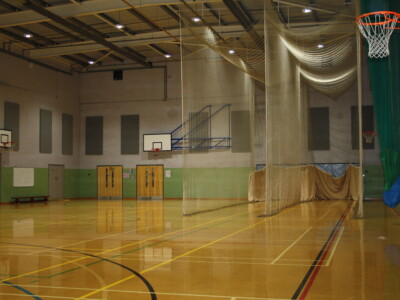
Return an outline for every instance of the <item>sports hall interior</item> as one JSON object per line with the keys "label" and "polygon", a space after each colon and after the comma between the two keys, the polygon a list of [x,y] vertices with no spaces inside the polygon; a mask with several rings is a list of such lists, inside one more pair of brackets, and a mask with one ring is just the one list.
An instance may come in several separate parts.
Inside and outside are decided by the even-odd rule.
{"label": "sports hall interior", "polygon": [[400,4],[395,0],[112,0],[0,0],[0,299],[90,299],[94,300],[153,299],[220,299],[235,300],[254,299],[396,299],[400,297],[400,206],[390,208],[382,199],[400,175],[399,31],[395,29],[388,43],[391,53],[381,58],[369,58],[370,46],[355,21],[361,14],[379,11],[400,12]]}

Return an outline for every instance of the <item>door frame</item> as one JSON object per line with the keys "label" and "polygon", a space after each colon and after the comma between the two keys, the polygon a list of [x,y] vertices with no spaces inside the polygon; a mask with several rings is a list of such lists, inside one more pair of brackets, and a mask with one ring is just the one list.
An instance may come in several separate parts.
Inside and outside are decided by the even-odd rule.
{"label": "door frame", "polygon": [[50,177],[49,168],[52,166],[59,167],[63,167],[63,184],[62,199],[66,198],[65,197],[65,165],[61,164],[48,164],[48,169],[47,167],[48,173],[48,195],[51,196],[50,193]]}
{"label": "door frame", "polygon": [[[139,200],[160,200],[164,199],[165,191],[165,179],[164,181],[165,176],[164,172],[165,168],[164,169],[164,164],[137,164],[136,167],[136,199]],[[162,184],[163,182],[162,191],[162,197],[161,199],[157,198],[157,199],[150,197],[150,199],[138,199],[138,175],[137,168],[139,166],[162,166],[163,169],[162,172],[163,179]]]}
{"label": "door frame", "polygon": [[[121,189],[122,193],[121,197],[118,197],[114,199],[119,199],[119,198],[123,199],[123,186],[124,188],[123,181],[123,176],[124,166],[122,165],[97,165],[96,168],[96,191],[97,199],[99,199],[99,196],[98,191],[99,185],[98,168],[101,167],[121,167],[122,174],[121,175]],[[104,197],[101,198],[110,198],[111,200],[111,196],[108,196]]]}

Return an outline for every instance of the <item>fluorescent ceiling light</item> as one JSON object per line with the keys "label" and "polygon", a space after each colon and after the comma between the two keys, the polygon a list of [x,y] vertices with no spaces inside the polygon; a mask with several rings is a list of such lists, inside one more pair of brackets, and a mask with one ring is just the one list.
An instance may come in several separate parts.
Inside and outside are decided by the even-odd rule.
{"label": "fluorescent ceiling light", "polygon": [[25,33],[24,36],[26,38],[31,38],[34,36],[30,33]]}
{"label": "fluorescent ceiling light", "polygon": [[124,27],[124,25],[122,24],[115,24],[115,28],[119,29],[123,29]]}
{"label": "fluorescent ceiling light", "polygon": [[235,50],[231,49],[227,52],[229,52],[229,54],[234,54],[235,52]]}
{"label": "fluorescent ceiling light", "polygon": [[167,53],[167,54],[164,55],[166,59],[167,58],[171,58],[172,55]]}
{"label": "fluorescent ceiling light", "polygon": [[194,17],[191,19],[195,22],[199,22],[202,20],[198,17]]}
{"label": "fluorescent ceiling light", "polygon": [[324,45],[323,44],[319,44],[316,46],[320,49],[324,48]]}
{"label": "fluorescent ceiling light", "polygon": [[96,61],[90,60],[89,59],[88,64],[93,65],[95,62]]}
{"label": "fluorescent ceiling light", "polygon": [[308,8],[303,8],[303,13],[311,13],[312,11],[312,9]]}

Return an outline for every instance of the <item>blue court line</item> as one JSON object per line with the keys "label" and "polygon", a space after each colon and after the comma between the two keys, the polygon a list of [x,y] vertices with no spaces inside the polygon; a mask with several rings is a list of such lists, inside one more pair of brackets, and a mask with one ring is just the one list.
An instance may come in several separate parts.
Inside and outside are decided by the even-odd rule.
{"label": "blue court line", "polygon": [[19,286],[7,281],[1,281],[1,282],[13,287],[31,296],[35,299],[37,300],[41,300],[43,299],[37,296],[31,292]]}

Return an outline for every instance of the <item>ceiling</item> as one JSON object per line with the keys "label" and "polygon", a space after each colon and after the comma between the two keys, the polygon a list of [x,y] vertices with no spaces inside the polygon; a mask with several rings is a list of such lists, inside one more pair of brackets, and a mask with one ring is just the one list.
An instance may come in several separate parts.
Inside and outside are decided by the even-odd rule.
{"label": "ceiling", "polygon": [[[241,42],[251,38],[252,29],[260,22],[259,16],[263,13],[263,0],[257,0],[51,0],[0,0],[0,35],[1,51],[62,72],[88,72],[98,69],[114,69],[130,67],[151,67],[155,64],[167,61],[180,60],[180,43],[186,37],[180,35],[180,12],[190,10],[192,14],[198,15],[203,24],[217,30],[220,34],[235,38]],[[351,22],[354,15],[354,0],[264,0],[271,1],[281,21],[288,27],[315,26],[339,14],[348,15]],[[311,12],[305,13],[303,8],[311,8]],[[121,24],[124,28],[117,28],[117,24]]]}

